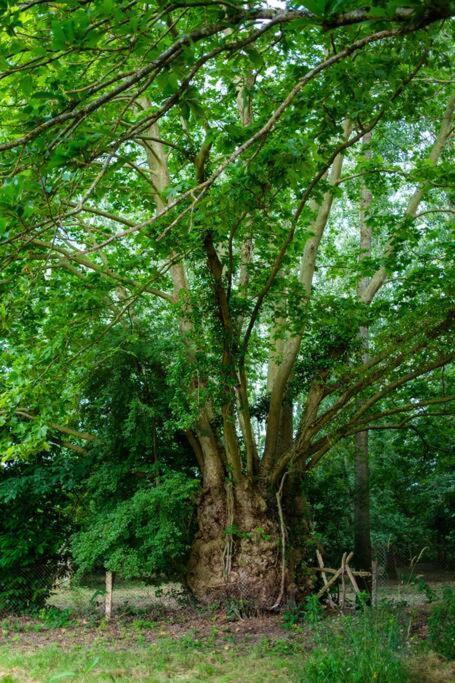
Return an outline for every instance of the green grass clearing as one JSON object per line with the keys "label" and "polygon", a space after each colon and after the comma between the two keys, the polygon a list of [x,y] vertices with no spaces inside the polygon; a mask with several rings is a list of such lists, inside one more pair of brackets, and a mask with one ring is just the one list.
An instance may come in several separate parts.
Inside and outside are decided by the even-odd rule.
{"label": "green grass clearing", "polygon": [[[110,623],[100,620],[96,626],[68,619],[67,626],[57,625],[56,613],[51,612],[52,619],[20,622],[3,623],[3,643],[0,647],[0,683],[35,681],[50,683],[61,681],[145,681],[152,683],[167,681],[214,681],[221,683],[266,683],[270,681],[297,683],[436,683],[455,679],[455,663],[431,652],[428,643],[417,632],[428,615],[390,606],[386,606],[337,617],[325,617],[321,610],[311,612],[312,620],[290,625],[282,616],[246,619],[232,624],[216,625],[202,621],[205,627],[202,631],[192,628],[179,632],[176,623],[137,618]],[[257,630],[248,631],[254,623]]]}
{"label": "green grass clearing", "polygon": [[252,683],[268,680],[280,681],[298,681],[298,655],[288,656],[272,648],[257,646],[250,652],[227,645],[222,649],[201,647],[186,640],[174,641],[167,639],[160,639],[150,644],[130,646],[125,650],[109,647],[105,643],[95,644],[89,648],[78,645],[66,651],[54,644],[33,652],[23,652],[11,646],[0,649],[0,680],[4,683],[15,681],[42,681],[48,683],[55,681],[120,681],[139,680],[160,683],[164,681],[248,681]]}

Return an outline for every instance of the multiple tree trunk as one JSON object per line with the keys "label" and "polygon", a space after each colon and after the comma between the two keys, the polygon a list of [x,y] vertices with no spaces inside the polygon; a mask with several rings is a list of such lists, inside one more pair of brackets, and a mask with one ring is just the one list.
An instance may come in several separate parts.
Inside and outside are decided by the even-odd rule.
{"label": "multiple tree trunk", "polygon": [[[356,435],[355,548],[357,568],[371,568],[371,548],[369,528],[368,450],[367,411],[385,394],[383,389],[352,411],[352,401],[358,393],[387,376],[388,371],[399,363],[392,340],[390,352],[378,360],[369,358],[365,348],[361,368],[348,373],[342,386],[331,384],[329,373],[324,371],[311,383],[298,425],[294,422],[294,410],[288,386],[301,345],[302,333],[288,335],[285,320],[278,320],[276,329],[271,331],[268,378],[269,404],[264,452],[259,458],[250,415],[247,371],[242,346],[242,337],[248,342],[249,329],[243,320],[234,318],[230,305],[226,276],[220,256],[222,245],[217,245],[208,228],[203,237],[208,270],[212,277],[214,309],[223,333],[220,350],[223,382],[223,403],[220,415],[216,416],[210,403],[201,406],[199,417],[187,435],[201,471],[203,487],[198,506],[198,529],[189,561],[188,584],[199,600],[210,602],[230,596],[249,601],[262,608],[276,607],[286,599],[296,599],[309,587],[303,566],[312,558],[306,557],[306,537],[308,533],[308,511],[301,490],[301,479],[337,441],[351,433]],[[314,218],[300,263],[300,281],[304,300],[310,300],[319,245],[329,218],[334,196],[330,188],[318,203],[311,203]],[[192,312],[188,300],[189,285],[184,260],[176,258],[171,268],[175,301],[184,302],[180,323],[182,334],[193,341]],[[164,145],[154,141],[147,149],[157,210],[164,208],[163,193],[168,182],[167,160]],[[346,120],[343,139],[327,173],[328,183],[334,187],[340,182],[343,163],[342,151],[351,140],[352,124]],[[387,278],[383,268],[368,281],[362,281],[359,286],[360,299],[368,305]],[[362,254],[368,254],[371,247],[371,236],[364,216],[371,198],[365,188],[362,203]],[[248,262],[252,257],[253,243],[250,237],[243,245],[242,282],[236,283],[246,294]],[[447,114],[431,157],[436,161],[448,136]],[[420,187],[410,200],[407,215],[414,215],[425,190]],[[204,176],[204,156],[200,154],[195,167],[199,182]],[[351,410],[342,427],[332,425],[347,406]],[[321,409],[323,399],[332,394],[336,399],[330,408]],[[159,128],[154,124],[150,137],[159,140]],[[188,343],[188,362],[193,362],[194,347]],[[196,392],[203,378],[195,376],[192,391]],[[247,102],[248,112],[240,112],[243,120],[251,116],[251,104]],[[360,334],[366,346],[368,332],[364,327]],[[275,265],[276,275],[281,267],[282,257]],[[449,107],[449,121],[453,111],[453,99]]]}

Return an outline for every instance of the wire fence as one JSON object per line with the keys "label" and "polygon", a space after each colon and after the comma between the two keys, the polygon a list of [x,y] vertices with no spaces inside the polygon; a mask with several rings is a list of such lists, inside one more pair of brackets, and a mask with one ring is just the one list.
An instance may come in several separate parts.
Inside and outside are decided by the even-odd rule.
{"label": "wire fence", "polygon": [[373,602],[377,604],[388,591],[390,584],[388,573],[388,567],[390,548],[388,544],[382,543],[375,546],[372,553],[373,557],[373,564],[372,568],[373,576]]}
{"label": "wire fence", "polygon": [[[8,574],[8,581],[2,581],[2,572],[0,568],[0,617],[48,609],[68,610],[78,614],[113,615],[149,613],[158,616],[167,610],[190,606],[193,600],[180,583],[155,584],[142,579],[132,580],[123,580],[119,577],[106,582],[106,574],[102,573],[76,580],[69,565],[54,566],[44,563],[20,570],[12,579]],[[419,575],[417,564],[403,569],[402,575],[395,573],[393,551],[387,543],[375,545],[373,552],[373,602],[378,603],[382,601],[405,602],[411,605],[423,604],[430,594],[454,580],[438,571],[438,575]],[[343,606],[350,608],[356,604],[356,595],[346,572],[346,585],[342,582],[324,593],[323,601],[329,596],[340,604],[340,590],[344,592]],[[349,568],[357,576],[354,557]],[[327,573],[324,577],[324,582],[328,582],[333,574]],[[349,553],[344,553],[347,557],[349,566]],[[336,568],[328,571],[336,572]]]}
{"label": "wire fence", "polygon": [[104,572],[77,580],[68,568],[64,571],[42,565],[21,571],[11,581],[11,575],[3,584],[0,570],[0,617],[38,612],[52,608],[63,610],[70,610],[76,614],[85,615],[119,614],[159,613],[170,607],[175,608],[184,604],[190,598],[180,583],[171,583],[159,585],[140,579],[125,580],[116,578],[110,591]]}

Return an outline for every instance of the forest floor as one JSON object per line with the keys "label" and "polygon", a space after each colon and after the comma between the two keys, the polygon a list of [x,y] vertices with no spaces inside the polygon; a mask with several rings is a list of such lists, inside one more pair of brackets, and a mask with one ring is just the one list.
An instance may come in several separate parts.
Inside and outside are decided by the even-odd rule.
{"label": "forest floor", "polygon": [[182,598],[177,586],[169,586],[160,591],[148,589],[148,599],[144,601],[144,586],[124,585],[115,591],[115,615],[109,623],[103,618],[98,602],[103,598],[92,589],[79,589],[77,601],[62,589],[54,595],[50,607],[34,617],[11,617],[0,619],[0,682],[39,681],[49,683],[60,681],[147,681],[154,683],[165,681],[211,681],[223,683],[265,683],[269,681],[311,683],[355,681],[359,683],[406,683],[439,683],[455,681],[455,664],[432,651],[428,638],[428,618],[442,594],[442,587],[451,584],[446,574],[424,584],[392,583],[389,589],[383,588],[382,602],[375,610],[367,609],[364,613],[310,610],[306,615],[292,609],[279,614],[247,614],[243,605],[236,602],[224,609],[197,606]]}
{"label": "forest floor", "polygon": [[[339,683],[343,681],[398,683],[439,683],[455,681],[455,665],[425,647],[426,612],[414,611],[411,628],[404,651],[397,653],[383,642],[378,653],[377,634],[373,633],[369,642],[346,621],[349,617],[332,615],[317,626],[284,627],[283,615],[260,617],[246,617],[234,622],[226,621],[225,614],[214,615],[210,621],[195,617],[190,624],[134,618],[95,623],[72,620],[63,627],[54,627],[39,619],[3,622],[3,638],[0,644],[0,682],[5,683],[36,681],[51,683],[63,680],[78,682],[93,681],[146,681],[153,683],[168,681],[210,681],[224,683],[265,683],[271,681],[297,683]],[[336,623],[343,634],[348,631],[347,642],[335,642],[333,650],[326,636]],[[361,677],[349,677],[360,670],[365,671]]]}

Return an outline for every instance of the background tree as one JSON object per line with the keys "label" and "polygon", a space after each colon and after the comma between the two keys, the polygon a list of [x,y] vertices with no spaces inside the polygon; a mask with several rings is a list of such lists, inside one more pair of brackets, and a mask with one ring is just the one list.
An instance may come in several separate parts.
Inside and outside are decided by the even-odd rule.
{"label": "background tree", "polygon": [[[370,435],[369,461],[370,465],[370,487],[371,531],[373,550],[380,554],[380,559],[388,558],[387,574],[391,579],[410,568],[411,561],[422,553],[421,562],[440,569],[451,569],[455,560],[453,539],[454,485],[449,444],[453,436],[449,418],[442,416],[420,420],[414,429],[412,423],[395,430],[373,430]],[[315,537],[325,550],[327,562],[339,563],[342,554],[353,542],[354,519],[352,503],[355,482],[352,464],[354,455],[352,445],[346,440],[333,454],[311,473],[306,482],[306,493],[312,505]]]}
{"label": "background tree", "polygon": [[112,330],[102,344],[107,354],[97,367],[88,369],[83,389],[84,421],[89,427],[97,430],[97,444],[83,456],[79,484],[80,495],[73,509],[75,527],[71,542],[73,564],[80,578],[88,572],[110,570],[125,578],[144,578],[158,582],[163,576],[168,580],[184,578],[187,556],[195,525],[194,506],[199,482],[189,446],[184,438],[173,430],[168,407],[173,394],[166,388],[166,375],[160,364],[160,355],[145,331],[142,336],[134,326],[127,325],[120,329]]}

